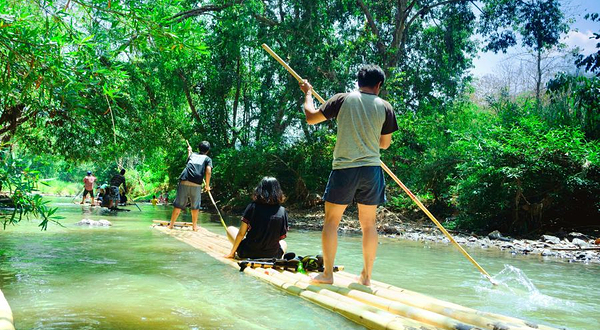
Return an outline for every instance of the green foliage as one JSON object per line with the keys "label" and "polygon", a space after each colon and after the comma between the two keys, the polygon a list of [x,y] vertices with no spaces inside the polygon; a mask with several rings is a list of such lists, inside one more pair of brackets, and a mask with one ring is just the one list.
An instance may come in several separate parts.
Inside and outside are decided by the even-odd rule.
{"label": "green foliage", "polygon": [[553,101],[548,107],[544,115],[553,125],[562,125],[580,127],[583,131],[588,139],[596,140],[600,139],[600,77],[571,76],[563,73],[561,73],[548,83],[548,93]]}
{"label": "green foliage", "polygon": [[520,35],[522,44],[536,52],[546,50],[559,43],[561,35],[569,29],[565,21],[560,2],[556,0],[533,0],[523,1],[501,0],[485,1],[479,33],[487,37],[485,50],[497,52],[501,51],[505,52],[510,47],[517,45],[518,41],[516,33]]}
{"label": "green foliage", "polygon": [[330,134],[317,134],[314,143],[301,142],[283,146],[272,144],[263,144],[232,149],[221,152],[213,161],[215,167],[213,171],[215,191],[217,195],[226,200],[229,207],[236,209],[243,207],[249,201],[255,187],[264,176],[273,176],[279,180],[289,203],[296,203],[309,205],[318,199],[316,192],[322,192],[326,185],[328,174],[331,169],[331,156],[336,139]]}
{"label": "green foliage", "polygon": [[82,192],[83,188],[83,183],[77,183],[68,181],[64,181],[57,179],[41,181],[45,183],[45,184],[38,185],[37,189],[40,193],[45,195],[60,196],[75,196]]}
{"label": "green foliage", "polygon": [[43,201],[41,196],[36,194],[32,194],[39,179],[39,172],[29,169],[29,163],[22,159],[15,157],[11,151],[4,149],[0,151],[0,192],[6,191],[8,199],[0,199],[0,220],[5,230],[8,225],[15,225],[24,218],[34,217],[40,220],[40,226],[42,230],[46,230],[50,221],[61,224],[57,221],[63,217],[54,215],[58,208],[51,208],[47,206],[48,201]]}
{"label": "green foliage", "polygon": [[586,142],[582,133],[578,129],[564,128],[549,129],[538,117],[520,117],[513,125],[493,125],[487,133],[474,135],[470,134],[460,136],[451,146],[454,151],[462,155],[462,162],[457,166],[456,181],[454,193],[461,226],[471,229],[490,230],[497,229],[510,232],[530,232],[537,229],[553,227],[557,219],[571,220],[560,224],[568,226],[591,224],[597,216],[600,205],[600,165],[597,161],[599,151],[598,144]]}
{"label": "green foliage", "polygon": [[[390,166],[408,188],[430,206],[435,213],[441,216],[450,216],[453,211],[453,196],[452,187],[457,165],[462,161],[462,155],[449,148],[458,134],[478,134],[485,130],[493,118],[492,114],[488,112],[482,112],[471,104],[462,102],[437,113],[431,109],[424,111],[432,114],[418,117],[409,113],[398,116],[400,130],[394,134],[392,147],[383,153],[385,162]],[[388,193],[392,208],[397,210],[417,208],[406,197],[396,200],[394,196],[403,196],[404,192],[391,182],[388,186]]]}
{"label": "green foliage", "polygon": [[[589,38],[599,41],[596,46],[599,50],[595,53],[593,53],[587,56],[582,55],[578,55],[575,63],[579,67],[584,67],[586,71],[595,73],[598,78],[600,75],[600,31],[598,32],[594,32],[594,36]],[[588,13],[583,17],[593,22],[600,22],[600,13]]]}
{"label": "green foliage", "polygon": [[[393,146],[384,153],[384,161],[439,219],[449,218],[456,228],[486,232],[496,229],[506,232],[526,233],[543,228],[573,227],[593,224],[600,210],[600,167],[598,161],[599,151],[597,142],[587,142],[581,131],[576,128],[551,127],[535,115],[535,106],[530,102],[517,103],[502,99],[492,104],[491,111],[483,111],[467,103],[459,103],[443,112],[434,115],[418,117],[408,113],[399,117],[400,131],[395,134]],[[411,216],[421,213],[400,188],[391,183],[388,186],[388,207]]]}
{"label": "green foliage", "polygon": [[[101,184],[124,167],[131,198],[151,196],[167,190],[172,201],[175,184],[186,160],[186,138],[194,148],[204,139],[212,144],[214,196],[233,209],[243,207],[263,175],[278,177],[291,204],[313,205],[326,185],[335,139],[335,121],[309,127],[301,110],[303,98],[296,81],[258,45],[267,43],[324,97],[354,89],[355,72],[362,63],[379,63],[388,76],[382,96],[393,104],[399,116],[400,131],[394,134],[392,147],[383,153],[385,162],[438,216],[456,218],[452,223],[456,227],[526,231],[551,223],[550,212],[565,220],[574,212],[582,224],[596,214],[598,147],[582,138],[598,139],[598,80],[558,76],[549,87],[549,105],[504,97],[489,100],[490,108],[479,108],[464,99],[471,80],[467,70],[477,49],[472,37],[478,24],[473,5],[465,1],[419,1],[408,7],[405,2],[332,0],[240,1],[199,3],[182,0],[108,2],[99,0],[26,2],[8,0],[0,5],[0,126],[0,138],[27,160],[28,173],[37,173],[35,177],[56,178],[48,191],[57,193],[69,181],[79,187],[87,169],[93,171]],[[480,30],[487,38],[487,48],[498,51],[515,44],[519,34],[523,45],[540,52],[555,44],[565,27],[558,3],[553,0],[510,1],[488,0],[481,2]],[[416,210],[396,185],[388,184],[389,206],[396,210]],[[551,198],[552,202],[533,216],[536,205]],[[515,202],[517,191],[523,196]]]}

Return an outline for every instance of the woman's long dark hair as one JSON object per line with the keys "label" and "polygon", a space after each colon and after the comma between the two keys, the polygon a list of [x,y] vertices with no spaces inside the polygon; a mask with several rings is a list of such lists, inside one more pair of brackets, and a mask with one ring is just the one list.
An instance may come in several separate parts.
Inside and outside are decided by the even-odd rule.
{"label": "woman's long dark hair", "polygon": [[259,203],[273,205],[281,204],[285,199],[285,197],[279,183],[276,178],[272,177],[264,177],[254,190],[253,196],[253,200]]}

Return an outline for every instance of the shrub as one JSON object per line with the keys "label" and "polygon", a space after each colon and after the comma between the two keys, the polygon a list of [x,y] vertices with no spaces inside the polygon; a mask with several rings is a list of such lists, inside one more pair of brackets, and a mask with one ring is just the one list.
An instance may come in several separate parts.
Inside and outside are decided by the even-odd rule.
{"label": "shrub", "polygon": [[508,126],[494,125],[486,135],[465,134],[451,144],[451,148],[457,153],[462,155],[463,162],[458,165],[454,188],[457,209],[459,213],[459,226],[487,231],[495,229],[515,233],[528,233],[535,230],[551,228],[560,225],[576,226],[592,224],[597,218],[600,205],[600,170],[598,160],[599,149],[598,144],[586,142],[583,134],[580,130],[572,128],[558,128],[550,129],[538,118],[531,116],[520,118],[516,124]]}

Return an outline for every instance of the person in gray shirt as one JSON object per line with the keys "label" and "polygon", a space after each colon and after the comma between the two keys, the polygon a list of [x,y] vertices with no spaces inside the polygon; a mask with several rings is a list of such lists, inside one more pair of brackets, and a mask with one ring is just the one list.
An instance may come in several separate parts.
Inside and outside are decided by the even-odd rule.
{"label": "person in gray shirt", "polygon": [[322,232],[322,243],[324,271],[311,280],[316,283],[333,283],[333,268],[337,247],[337,230],[343,214],[348,205],[354,201],[358,206],[360,224],[363,236],[362,241],[364,265],[359,281],[363,285],[370,285],[372,270],[377,251],[378,237],[375,221],[377,206],[385,202],[385,184],[383,172],[380,165],[380,149],[386,149],[391,145],[391,134],[399,128],[391,104],[378,97],[386,75],[380,67],[373,65],[363,65],[357,73],[359,91],[336,94],[318,109],[315,109],[312,97],[312,87],[307,80],[299,84],[305,94],[304,109],[307,123],[313,125],[333,118],[337,119],[337,139],[333,155],[332,168],[324,194],[325,206],[325,219]]}
{"label": "person in gray shirt", "polygon": [[210,149],[210,145],[208,141],[204,141],[199,144],[199,149],[200,153],[194,153],[190,145],[188,143],[188,160],[186,165],[179,178],[179,182],[175,199],[173,203],[174,208],[171,216],[171,220],[168,228],[172,229],[180,213],[189,203],[191,211],[193,231],[197,230],[198,213],[201,205],[201,199],[202,185],[204,180],[205,191],[210,190],[210,182],[212,170],[212,159],[207,155]]}

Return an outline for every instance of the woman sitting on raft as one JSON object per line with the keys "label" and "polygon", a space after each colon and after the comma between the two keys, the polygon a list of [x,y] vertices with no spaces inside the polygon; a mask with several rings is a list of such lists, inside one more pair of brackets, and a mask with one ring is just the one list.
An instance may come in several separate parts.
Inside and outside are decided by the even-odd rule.
{"label": "woman sitting on raft", "polygon": [[229,258],[235,258],[236,251],[238,258],[281,258],[287,248],[287,244],[283,240],[286,236],[288,228],[288,219],[286,209],[280,205],[284,200],[285,197],[281,189],[279,182],[274,177],[264,177],[255,189],[253,196],[253,202],[248,205],[243,214],[241,226],[239,230],[232,226],[227,228],[227,235],[229,239],[233,244],[231,252],[224,257]]}

